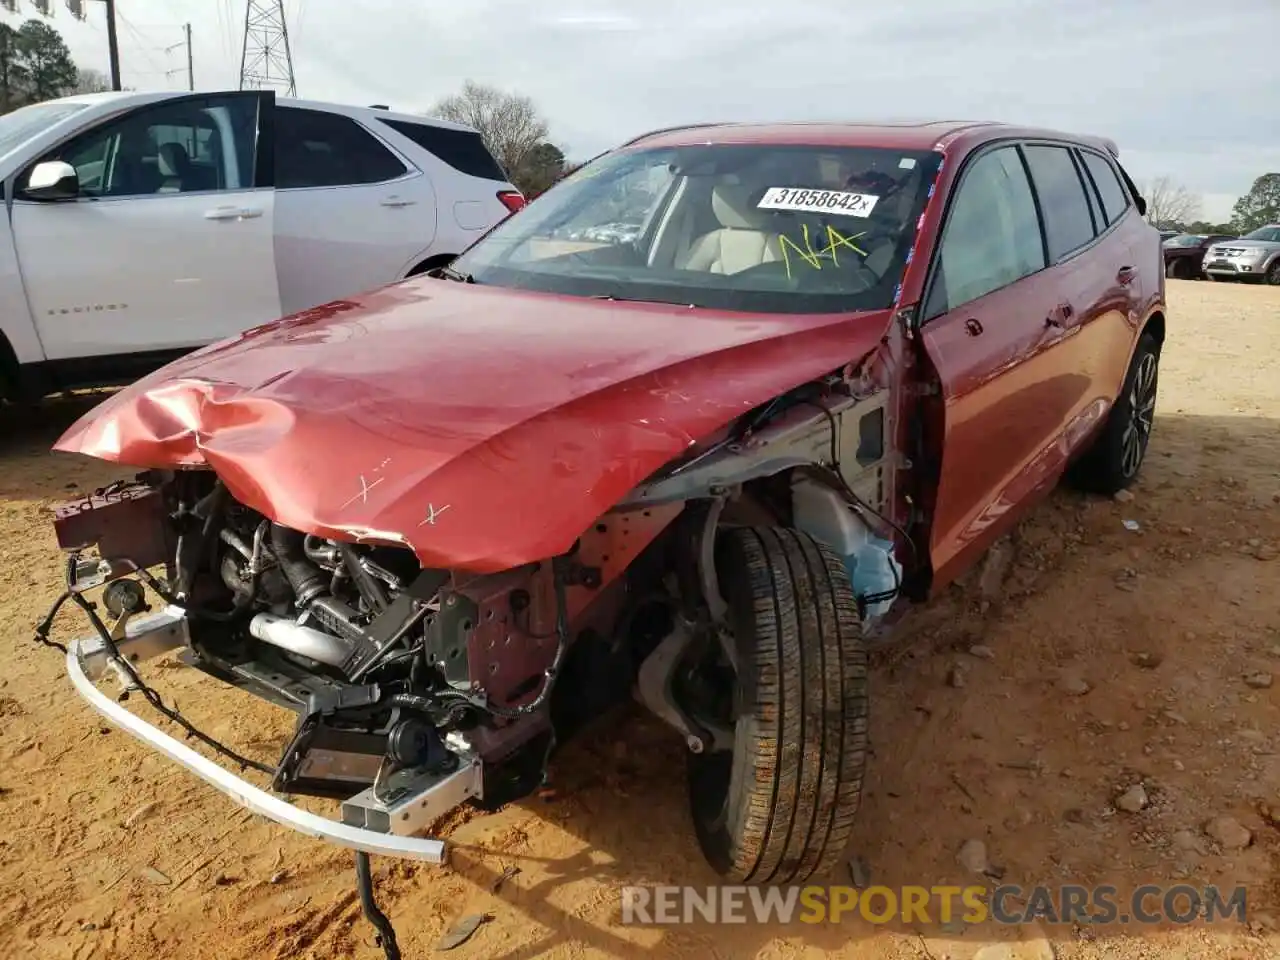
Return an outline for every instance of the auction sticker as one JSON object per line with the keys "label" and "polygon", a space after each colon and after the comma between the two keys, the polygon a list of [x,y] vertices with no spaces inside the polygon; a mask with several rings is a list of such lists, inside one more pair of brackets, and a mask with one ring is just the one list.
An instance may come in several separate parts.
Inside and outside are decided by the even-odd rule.
{"label": "auction sticker", "polygon": [[874,195],[832,190],[783,187],[774,187],[768,189],[758,204],[758,208],[810,212],[824,212],[859,217],[868,217],[880,198]]}

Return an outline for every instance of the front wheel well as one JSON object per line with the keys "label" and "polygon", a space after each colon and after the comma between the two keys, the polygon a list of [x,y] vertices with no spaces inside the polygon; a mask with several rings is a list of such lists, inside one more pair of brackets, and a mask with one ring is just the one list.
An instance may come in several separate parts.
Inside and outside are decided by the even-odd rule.
{"label": "front wheel well", "polygon": [[1158,346],[1162,347],[1164,343],[1166,328],[1164,314],[1156,311],[1148,320],[1143,330],[1144,334],[1149,333],[1153,336]]}
{"label": "front wheel well", "polygon": [[447,254],[436,254],[421,261],[408,271],[406,278],[422,275],[427,272],[448,265],[459,255],[452,253]]}

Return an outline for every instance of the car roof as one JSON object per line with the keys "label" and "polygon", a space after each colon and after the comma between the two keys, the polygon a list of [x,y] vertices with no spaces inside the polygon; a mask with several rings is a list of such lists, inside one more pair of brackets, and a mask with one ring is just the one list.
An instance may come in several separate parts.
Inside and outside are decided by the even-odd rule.
{"label": "car roof", "polygon": [[276,97],[276,105],[308,109],[314,109],[356,115],[372,114],[382,119],[420,124],[446,129],[469,132],[476,132],[474,128],[467,125],[429,116],[399,112],[379,107],[362,106],[284,97]]}
{"label": "car roof", "polygon": [[937,120],[904,120],[869,122],[705,123],[665,129],[642,135],[624,145],[629,148],[679,146],[703,144],[799,144],[839,147],[873,147],[917,151],[948,150],[959,148],[961,153],[993,140],[1010,138],[1063,140],[1083,144],[1118,156],[1118,148],[1114,142],[1104,137],[1073,134],[1048,129],[1019,126],[991,121]]}
{"label": "car roof", "polygon": [[[472,127],[439,118],[381,109],[367,106],[283,97],[276,97],[276,104],[284,106],[315,109],[351,115],[363,115],[372,114],[383,119],[403,121],[459,131],[476,132]],[[132,104],[140,105],[191,96],[218,95],[224,91],[197,91],[193,93],[185,91],[106,91],[96,93],[73,95],[60,99],[64,102],[98,105],[114,103],[121,106]]]}

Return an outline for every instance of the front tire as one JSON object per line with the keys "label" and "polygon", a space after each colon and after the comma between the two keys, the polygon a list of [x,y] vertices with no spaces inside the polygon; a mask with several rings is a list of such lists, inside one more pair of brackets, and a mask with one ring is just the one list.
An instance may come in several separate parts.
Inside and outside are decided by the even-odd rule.
{"label": "front tire", "polygon": [[689,755],[689,787],[693,820],[701,848],[712,867],[730,882],[791,883],[831,871],[848,845],[861,796],[868,743],[867,659],[857,604],[844,563],[830,548],[796,529],[762,527],[729,529],[718,536],[716,566],[741,671],[731,682],[733,750]]}
{"label": "front tire", "polygon": [[1074,465],[1071,479],[1078,487],[1093,492],[1110,495],[1130,486],[1136,478],[1144,460],[1153,426],[1158,384],[1160,344],[1152,333],[1144,332],[1138,342],[1120,394],[1113,406],[1100,433],[1087,453]]}
{"label": "front tire", "polygon": [[1265,280],[1268,285],[1276,286],[1280,286],[1280,257],[1278,257],[1269,267],[1265,274]]}

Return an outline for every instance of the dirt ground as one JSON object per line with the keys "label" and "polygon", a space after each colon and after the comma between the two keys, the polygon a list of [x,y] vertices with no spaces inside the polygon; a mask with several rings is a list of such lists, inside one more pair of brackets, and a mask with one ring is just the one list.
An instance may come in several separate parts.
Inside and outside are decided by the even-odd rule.
{"label": "dirt ground", "polygon": [[[1026,522],[987,571],[934,604],[894,646],[877,653],[873,679],[873,758],[854,846],[878,885],[966,883],[956,850],[980,839],[1009,884],[1247,884],[1252,923],[1095,929],[1039,924],[1014,929],[875,926],[854,918],[835,925],[634,927],[620,924],[620,885],[627,883],[712,883],[698,855],[686,808],[680,739],[634,708],[608,719],[561,755],[554,768],[558,794],[452,822],[455,861],[445,869],[374,860],[406,958],[434,955],[441,933],[461,914],[492,917],[450,957],[504,960],[633,957],[878,958],[1248,958],[1280,955],[1271,917],[1280,916],[1280,835],[1266,805],[1280,805],[1280,757],[1273,748],[1280,707],[1280,610],[1280,289],[1173,281],[1154,445],[1131,502],[1057,493]],[[0,958],[373,959],[382,956],[359,912],[349,854],[273,827],[98,720],[69,687],[58,653],[33,645],[30,628],[54,597],[60,573],[49,506],[117,476],[110,468],[47,453],[50,442],[87,401],[55,403],[33,421],[0,421],[0,809]],[[212,734],[261,759],[274,759],[291,717],[170,664],[149,665],[154,684]],[[1230,816],[1250,832],[1242,850],[1206,835],[1206,821]],[[1114,807],[1116,797],[1141,782],[1147,804],[1135,813]],[[68,613],[58,625],[63,638],[81,625]],[[510,866],[520,871],[491,893],[492,881]]]}

